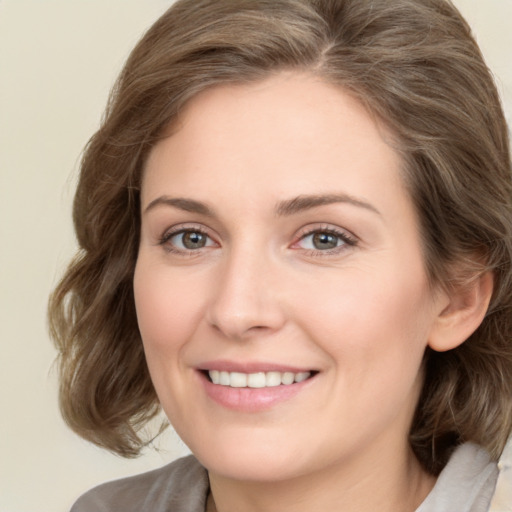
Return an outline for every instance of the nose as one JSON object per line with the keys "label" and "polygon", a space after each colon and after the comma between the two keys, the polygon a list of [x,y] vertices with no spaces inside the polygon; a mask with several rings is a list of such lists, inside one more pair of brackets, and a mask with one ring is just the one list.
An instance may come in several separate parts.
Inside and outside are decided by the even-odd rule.
{"label": "nose", "polygon": [[251,250],[241,250],[232,254],[222,261],[215,282],[208,307],[207,318],[210,325],[225,336],[232,339],[242,340],[257,335],[264,335],[276,332],[284,325],[286,317],[281,299],[282,294],[279,288],[279,270],[269,257]]}

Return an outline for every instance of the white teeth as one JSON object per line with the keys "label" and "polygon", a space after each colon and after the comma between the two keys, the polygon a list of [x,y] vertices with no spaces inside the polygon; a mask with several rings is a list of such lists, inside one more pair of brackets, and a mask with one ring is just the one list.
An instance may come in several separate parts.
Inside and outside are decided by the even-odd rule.
{"label": "white teeth", "polygon": [[251,388],[262,388],[266,386],[266,376],[264,372],[261,372],[257,373],[253,373],[248,375],[247,382],[247,386]]}
{"label": "white teeth", "polygon": [[293,383],[295,379],[295,375],[293,373],[289,372],[285,372],[282,376],[282,384],[287,385],[289,385]]}
{"label": "white teeth", "polygon": [[266,387],[275,387],[281,385],[281,373],[279,372],[267,372],[266,375]]}
{"label": "white teeth", "polygon": [[211,379],[214,384],[219,384],[220,382],[220,372],[216,370],[211,370],[209,373],[209,375]]}
{"label": "white teeth", "polygon": [[211,380],[214,384],[239,388],[249,387],[254,388],[275,387],[281,385],[290,385],[294,383],[299,383],[307,379],[311,376],[311,372],[301,372],[297,373],[289,372],[275,372],[277,371],[252,373],[248,374],[239,372],[228,372],[224,371],[210,370],[208,373]]}
{"label": "white teeth", "polygon": [[299,383],[305,380],[310,376],[310,372],[301,372],[296,374],[294,379],[296,383]]}
{"label": "white teeth", "polygon": [[248,378],[247,374],[235,372],[230,373],[230,384],[228,384],[232,387],[246,387],[248,383]]}

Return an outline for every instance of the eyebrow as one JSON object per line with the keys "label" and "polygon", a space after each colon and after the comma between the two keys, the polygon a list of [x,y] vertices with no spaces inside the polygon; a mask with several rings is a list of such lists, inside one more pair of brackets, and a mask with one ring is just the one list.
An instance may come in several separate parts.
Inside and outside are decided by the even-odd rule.
{"label": "eyebrow", "polygon": [[380,215],[380,212],[371,204],[365,201],[346,194],[326,194],[324,195],[301,195],[292,199],[283,201],[278,204],[276,210],[276,214],[279,216],[287,216],[295,214],[305,210],[327,205],[338,203],[343,203],[352,205],[363,208]]}
{"label": "eyebrow", "polygon": [[[282,201],[277,204],[275,210],[276,216],[290,216],[303,211],[321,206],[339,203],[343,203],[352,205],[363,208],[380,215],[380,212],[371,204],[365,201],[346,194],[320,194],[318,195],[301,195],[291,199]],[[209,217],[215,217],[215,214],[205,203],[187,198],[174,198],[167,196],[160,196],[149,203],[143,212],[146,213],[158,206],[171,206],[188,212],[195,213]]]}
{"label": "eyebrow", "polygon": [[188,212],[195,213],[210,217],[214,217],[213,211],[203,203],[192,199],[184,198],[174,198],[167,196],[160,196],[149,203],[149,205],[144,209],[144,214],[158,206],[163,205],[174,207]]}

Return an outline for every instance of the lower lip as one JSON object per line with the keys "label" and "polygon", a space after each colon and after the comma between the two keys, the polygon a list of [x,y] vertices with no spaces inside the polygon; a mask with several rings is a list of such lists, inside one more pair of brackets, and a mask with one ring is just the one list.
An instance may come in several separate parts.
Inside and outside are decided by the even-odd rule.
{"label": "lower lip", "polygon": [[241,412],[258,412],[270,409],[276,405],[291,399],[307,387],[316,376],[311,377],[304,381],[288,385],[282,385],[273,387],[257,388],[237,388],[215,384],[213,384],[202,372],[198,372],[205,390],[208,397],[218,404],[229,409]]}

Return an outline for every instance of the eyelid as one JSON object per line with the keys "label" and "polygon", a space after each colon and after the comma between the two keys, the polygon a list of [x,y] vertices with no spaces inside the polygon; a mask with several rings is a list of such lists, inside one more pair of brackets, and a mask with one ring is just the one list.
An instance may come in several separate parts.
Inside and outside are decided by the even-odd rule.
{"label": "eyelid", "polygon": [[349,247],[353,247],[358,244],[359,240],[355,235],[346,229],[330,224],[324,224],[309,225],[305,226],[298,231],[295,237],[295,240],[290,247],[301,249],[300,247],[296,247],[300,242],[309,236],[313,235],[316,233],[328,233],[337,236],[344,242],[342,245],[332,249],[319,250],[303,249],[305,250],[314,253],[326,255],[340,252],[347,249]]}
{"label": "eyelid", "polygon": [[[293,249],[300,249],[311,254],[326,255],[338,253],[355,246],[359,243],[359,239],[351,232],[344,228],[331,224],[324,223],[320,224],[310,224],[303,227],[297,232],[290,247]],[[171,238],[185,232],[198,232],[208,237],[218,248],[220,244],[215,236],[210,229],[201,224],[195,223],[181,223],[166,228],[158,239],[157,245],[163,246],[170,252],[189,255],[196,254],[207,248],[211,247],[211,245],[196,249],[191,249],[185,250],[168,243]],[[328,233],[340,238],[343,243],[339,246],[332,249],[305,249],[297,246],[301,241],[316,233]]]}
{"label": "eyelid", "polygon": [[158,239],[158,245],[164,246],[167,251],[182,254],[194,254],[200,252],[201,250],[211,246],[200,248],[193,250],[184,250],[167,243],[175,236],[187,232],[197,232],[206,236],[218,246],[220,245],[215,236],[212,235],[211,231],[203,225],[194,223],[182,223],[166,228],[163,233]]}

